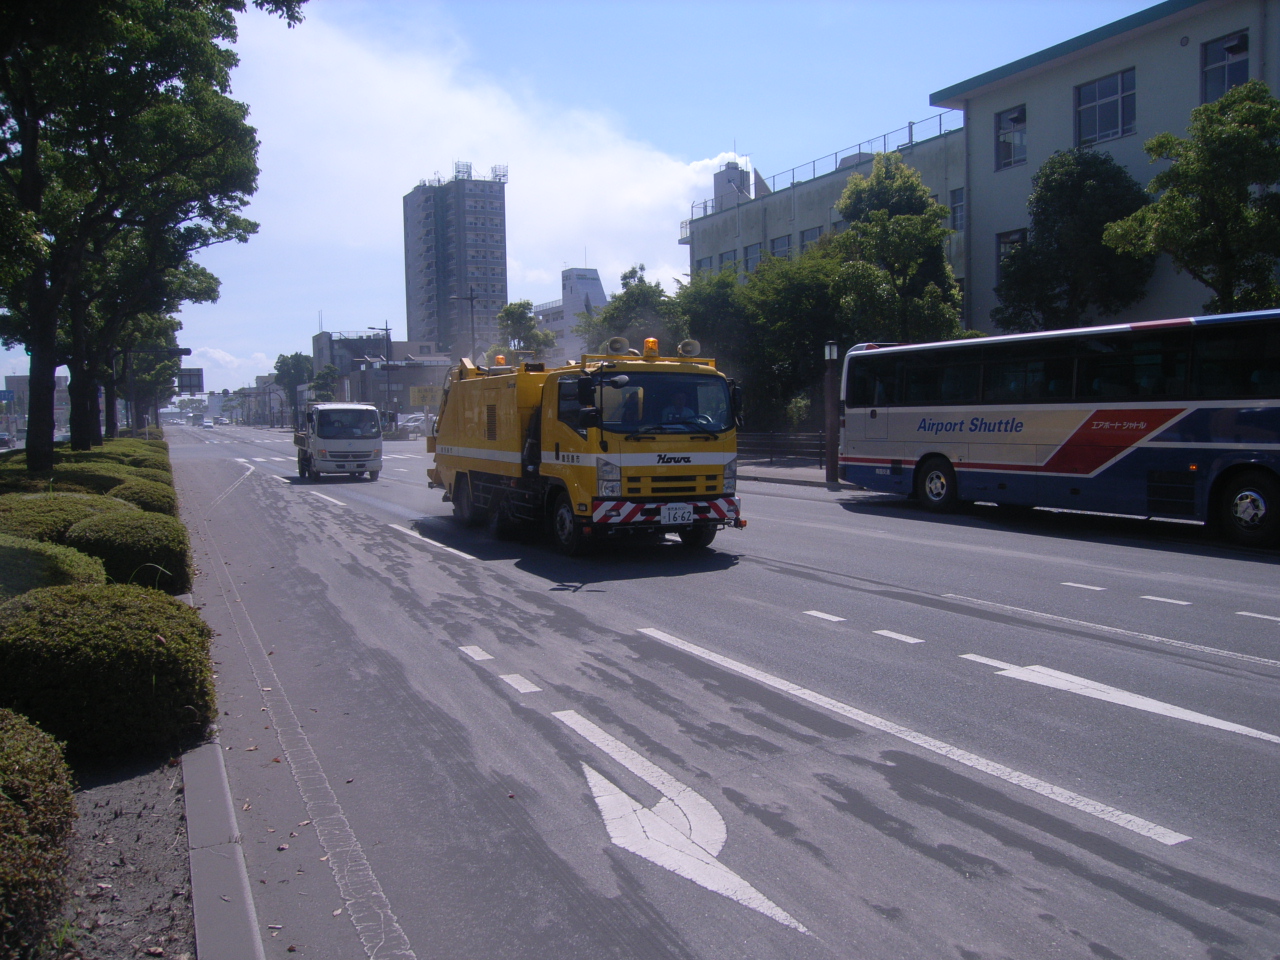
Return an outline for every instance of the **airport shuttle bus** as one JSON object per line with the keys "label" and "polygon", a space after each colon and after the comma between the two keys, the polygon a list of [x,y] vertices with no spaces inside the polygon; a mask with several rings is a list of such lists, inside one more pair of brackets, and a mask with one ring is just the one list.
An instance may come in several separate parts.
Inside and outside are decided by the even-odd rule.
{"label": "airport shuttle bus", "polygon": [[848,351],[843,369],[840,468],[842,478],[863,488],[915,496],[930,510],[948,511],[963,501],[1060,508],[1213,523],[1237,543],[1262,546],[1280,540],[1280,310],[1113,325],[903,346],[863,344]]}

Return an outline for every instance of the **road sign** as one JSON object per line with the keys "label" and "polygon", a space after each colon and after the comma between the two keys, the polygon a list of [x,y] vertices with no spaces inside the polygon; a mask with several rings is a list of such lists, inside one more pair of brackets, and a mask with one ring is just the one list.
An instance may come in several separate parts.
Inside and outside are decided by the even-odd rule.
{"label": "road sign", "polygon": [[11,390],[0,390],[0,402],[14,402],[15,398],[15,391]]}
{"label": "road sign", "polygon": [[179,394],[189,393],[193,394],[204,393],[203,368],[182,368],[178,374],[177,387]]}
{"label": "road sign", "polygon": [[442,386],[410,386],[410,406],[414,407],[432,405],[438,405],[442,395]]}

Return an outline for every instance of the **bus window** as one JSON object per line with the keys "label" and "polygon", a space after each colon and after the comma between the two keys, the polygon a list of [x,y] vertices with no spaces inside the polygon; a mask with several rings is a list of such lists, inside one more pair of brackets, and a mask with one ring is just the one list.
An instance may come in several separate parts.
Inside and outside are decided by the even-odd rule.
{"label": "bus window", "polygon": [[891,355],[878,357],[857,357],[852,361],[848,392],[847,405],[857,407],[882,407],[890,405],[896,400],[896,391],[898,358]]}
{"label": "bus window", "polygon": [[1138,340],[1128,336],[1093,337],[1081,340],[1081,354],[1078,365],[1077,397],[1081,399],[1107,401],[1162,399],[1175,399],[1186,395],[1190,341],[1185,331],[1174,332]]}
{"label": "bus window", "polygon": [[1195,332],[1195,397],[1200,398],[1280,398],[1280,323],[1273,322],[1233,326],[1218,329],[1208,326]]}

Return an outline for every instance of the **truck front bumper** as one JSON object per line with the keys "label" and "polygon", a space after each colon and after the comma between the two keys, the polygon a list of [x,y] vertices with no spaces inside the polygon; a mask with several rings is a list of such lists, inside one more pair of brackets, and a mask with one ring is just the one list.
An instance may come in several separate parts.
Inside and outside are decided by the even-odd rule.
{"label": "truck front bumper", "polygon": [[671,502],[667,501],[593,500],[591,524],[610,526],[664,526],[674,528],[710,524],[743,528],[747,522],[741,518],[740,501],[735,497],[724,497],[714,499]]}

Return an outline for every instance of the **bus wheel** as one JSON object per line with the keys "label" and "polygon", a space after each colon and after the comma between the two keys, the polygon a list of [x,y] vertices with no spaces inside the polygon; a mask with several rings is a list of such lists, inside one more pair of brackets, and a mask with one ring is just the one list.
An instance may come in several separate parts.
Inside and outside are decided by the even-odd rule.
{"label": "bus wheel", "polygon": [[453,516],[464,526],[471,527],[476,526],[484,519],[483,514],[476,506],[472,497],[467,476],[462,473],[455,481],[452,499],[453,503]]}
{"label": "bus wheel", "polygon": [[933,456],[926,458],[916,469],[916,495],[928,510],[938,513],[953,512],[958,505],[955,470],[945,457]]}
{"label": "bus wheel", "polygon": [[1274,476],[1260,470],[1250,470],[1236,475],[1224,484],[1219,499],[1219,519],[1225,535],[1235,543],[1248,546],[1265,546],[1275,543],[1280,533],[1280,484]]}
{"label": "bus wheel", "polygon": [[678,535],[683,545],[689,548],[707,548],[713,541],[717,533],[717,528],[710,525],[703,525],[680,530]]}
{"label": "bus wheel", "polygon": [[552,531],[557,549],[562,553],[569,556],[577,556],[585,551],[587,539],[576,519],[571,501],[566,493],[561,492],[556,499],[552,514]]}

